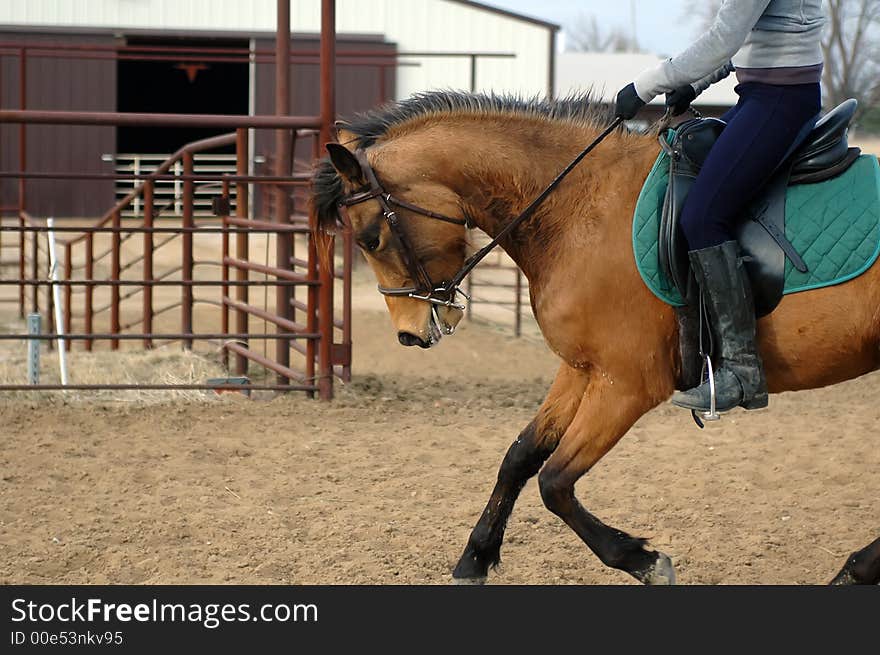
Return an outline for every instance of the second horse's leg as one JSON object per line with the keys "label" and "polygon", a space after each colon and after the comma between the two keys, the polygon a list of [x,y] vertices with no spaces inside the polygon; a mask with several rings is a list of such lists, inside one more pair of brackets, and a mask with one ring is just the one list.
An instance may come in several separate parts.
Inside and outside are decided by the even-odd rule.
{"label": "second horse's leg", "polygon": [[598,377],[590,384],[578,412],[552,456],[542,470],[539,479],[541,495],[547,508],[570,526],[605,565],[624,571],[646,584],[675,584],[675,572],[669,557],[660,552],[648,550],[644,539],[640,539],[605,524],[586,510],[574,495],[574,484],[612,448],[633,424],[656,404],[646,396],[644,385],[627,385],[623,379],[612,381],[604,377]]}
{"label": "second horse's leg", "polygon": [[584,392],[586,380],[582,373],[563,365],[535,419],[528,425],[509,448],[501,465],[493,492],[478,522],[471,533],[466,548],[453,572],[455,582],[479,584],[485,581],[489,568],[498,564],[500,560],[500,551],[506,525],[518,496],[528,479],[535,475],[554,449],[559,438],[573,418]]}

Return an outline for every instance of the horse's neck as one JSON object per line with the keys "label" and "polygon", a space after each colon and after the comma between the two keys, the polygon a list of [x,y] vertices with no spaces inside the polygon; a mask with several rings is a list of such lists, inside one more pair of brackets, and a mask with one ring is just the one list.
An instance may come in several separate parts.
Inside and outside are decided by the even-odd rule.
{"label": "horse's neck", "polygon": [[[491,237],[495,237],[530,204],[577,154],[600,133],[600,128],[582,128],[569,125],[484,124],[476,132],[466,129],[450,132],[446,138],[444,151],[456,153],[454,165],[443,163],[448,185],[460,196],[473,223]],[[624,208],[632,203],[656,153],[651,140],[632,135],[613,134],[590,154],[547,199],[537,213],[500,244],[533,283],[553,267],[552,261],[564,243],[573,239],[581,240],[588,230],[590,239],[605,240],[604,231],[629,232],[623,220]]]}

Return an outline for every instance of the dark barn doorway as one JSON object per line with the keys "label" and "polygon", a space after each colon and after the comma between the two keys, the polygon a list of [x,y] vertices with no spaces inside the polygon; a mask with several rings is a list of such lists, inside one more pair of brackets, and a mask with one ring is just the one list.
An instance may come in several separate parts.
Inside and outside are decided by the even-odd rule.
{"label": "dark barn doorway", "polygon": [[[127,42],[130,46],[161,47],[163,51],[136,54],[155,59],[150,61],[119,60],[118,65],[117,107],[119,112],[247,115],[249,102],[249,71],[247,59],[248,40],[173,38],[154,38],[128,37]],[[227,129],[193,128],[165,128],[130,126],[122,126],[117,129],[117,153],[170,154],[189,142],[231,131]],[[205,61],[199,59],[201,53],[185,52],[190,48],[235,48],[241,53],[205,55]]]}

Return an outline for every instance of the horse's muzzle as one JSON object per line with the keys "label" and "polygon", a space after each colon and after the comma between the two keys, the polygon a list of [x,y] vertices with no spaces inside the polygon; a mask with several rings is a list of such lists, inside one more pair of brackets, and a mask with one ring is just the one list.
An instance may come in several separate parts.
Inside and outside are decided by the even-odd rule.
{"label": "horse's muzzle", "polygon": [[426,349],[430,348],[432,344],[424,340],[418,336],[410,333],[402,331],[398,333],[398,339],[401,345],[409,347],[418,346],[421,348]]}

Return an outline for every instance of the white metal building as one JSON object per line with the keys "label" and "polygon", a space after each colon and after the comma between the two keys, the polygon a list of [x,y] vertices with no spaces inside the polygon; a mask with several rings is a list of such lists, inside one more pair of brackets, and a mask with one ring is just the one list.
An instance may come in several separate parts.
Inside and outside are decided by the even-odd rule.
{"label": "white metal building", "polygon": [[[340,34],[376,34],[395,44],[400,52],[487,52],[516,54],[514,59],[478,59],[474,88],[532,95],[551,94],[554,77],[555,38],[559,28],[554,24],[508,12],[468,0],[337,0],[337,29]],[[70,31],[108,30],[189,33],[196,37],[200,32],[214,35],[274,32],[276,17],[276,0],[4,0],[0,5],[0,29],[62,29]],[[398,72],[396,94],[400,99],[420,90],[443,88],[469,89],[471,85],[471,61],[467,58],[432,58],[406,57],[401,60],[419,63],[417,67],[401,67]],[[291,0],[291,30],[296,33],[317,33],[320,26],[320,0]]]}
{"label": "white metal building", "polygon": [[[556,79],[555,83],[557,95],[561,97],[590,89],[605,102],[612,103],[620,89],[634,80],[636,76],[646,69],[657,65],[663,58],[649,53],[607,53],[585,52],[566,52],[557,55]],[[735,74],[708,88],[697,100],[694,106],[717,110],[723,109],[736,104],[738,98],[734,90],[736,83]],[[665,103],[665,98],[661,96],[653,100],[652,105],[661,106]]]}

